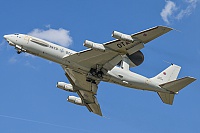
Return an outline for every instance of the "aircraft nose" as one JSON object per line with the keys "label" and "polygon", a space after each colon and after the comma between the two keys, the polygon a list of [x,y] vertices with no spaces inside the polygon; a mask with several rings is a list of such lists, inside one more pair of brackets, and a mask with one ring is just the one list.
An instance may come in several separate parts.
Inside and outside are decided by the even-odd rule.
{"label": "aircraft nose", "polygon": [[4,37],[3,35],[4,39],[8,41],[9,40],[10,40],[11,35],[4,35]]}
{"label": "aircraft nose", "polygon": [[5,40],[6,39],[8,38],[8,35],[5,35],[3,36]]}
{"label": "aircraft nose", "polygon": [[15,45],[12,41],[12,35],[5,35],[3,36],[6,41],[12,46],[16,46]]}

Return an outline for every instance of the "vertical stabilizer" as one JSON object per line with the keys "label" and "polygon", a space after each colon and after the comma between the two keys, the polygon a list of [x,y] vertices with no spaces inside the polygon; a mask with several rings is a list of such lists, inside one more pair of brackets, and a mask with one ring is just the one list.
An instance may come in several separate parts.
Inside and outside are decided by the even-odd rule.
{"label": "vertical stabilizer", "polygon": [[161,84],[175,80],[176,80],[180,71],[181,67],[177,65],[173,64],[167,68],[156,76],[152,78],[151,79],[151,80],[160,84]]}

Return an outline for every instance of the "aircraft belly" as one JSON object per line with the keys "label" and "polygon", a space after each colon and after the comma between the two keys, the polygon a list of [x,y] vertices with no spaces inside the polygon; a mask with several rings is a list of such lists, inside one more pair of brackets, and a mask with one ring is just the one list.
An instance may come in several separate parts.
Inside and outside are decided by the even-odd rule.
{"label": "aircraft belly", "polygon": [[[119,70],[112,72],[109,72],[110,80],[108,82],[119,84],[119,85],[140,90],[157,91],[163,91],[160,88],[160,87],[153,83],[147,78],[137,74],[130,72],[122,72],[124,71],[123,69],[120,73],[120,69],[116,68]],[[116,75],[113,73],[117,73]]]}

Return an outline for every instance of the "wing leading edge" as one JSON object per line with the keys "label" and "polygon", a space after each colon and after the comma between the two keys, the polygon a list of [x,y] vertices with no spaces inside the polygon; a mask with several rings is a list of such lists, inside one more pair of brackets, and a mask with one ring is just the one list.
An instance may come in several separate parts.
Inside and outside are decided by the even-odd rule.
{"label": "wing leading edge", "polygon": [[103,46],[105,47],[105,51],[100,51],[93,49],[89,49],[82,51],[73,54],[68,56],[69,55],[64,56],[63,59],[65,59],[67,61],[77,65],[77,67],[81,67],[81,69],[88,71],[89,71],[90,68],[95,68],[97,64],[102,68],[107,71],[110,70],[119,63],[122,59],[121,55],[129,54],[130,55],[138,51],[144,47],[144,43],[145,44],[154,39],[172,30],[172,28],[170,28],[162,26],[157,26],[152,28],[136,33],[131,35],[132,38],[135,38],[135,41],[131,43],[117,39],[109,42],[104,43]]}

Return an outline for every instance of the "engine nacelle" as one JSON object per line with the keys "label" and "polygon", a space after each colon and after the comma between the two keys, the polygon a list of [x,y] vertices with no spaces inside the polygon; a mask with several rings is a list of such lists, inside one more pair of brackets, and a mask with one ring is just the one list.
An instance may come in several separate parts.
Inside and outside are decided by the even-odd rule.
{"label": "engine nacelle", "polygon": [[78,105],[82,105],[83,107],[84,104],[80,97],[72,96],[68,96],[67,101]]}
{"label": "engine nacelle", "polygon": [[101,44],[95,43],[91,41],[85,40],[84,44],[82,44],[86,47],[96,50],[103,51],[104,52],[105,51],[105,47]]}
{"label": "engine nacelle", "polygon": [[76,90],[74,90],[72,85],[64,82],[57,82],[57,83],[56,87],[67,91],[74,92]]}
{"label": "engine nacelle", "polygon": [[135,41],[137,39],[134,39],[129,35],[118,32],[117,31],[113,31],[112,36],[113,37],[120,40],[124,41],[131,42],[131,43]]}

